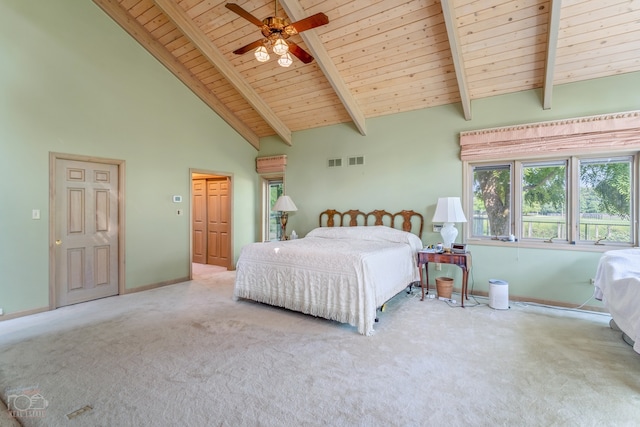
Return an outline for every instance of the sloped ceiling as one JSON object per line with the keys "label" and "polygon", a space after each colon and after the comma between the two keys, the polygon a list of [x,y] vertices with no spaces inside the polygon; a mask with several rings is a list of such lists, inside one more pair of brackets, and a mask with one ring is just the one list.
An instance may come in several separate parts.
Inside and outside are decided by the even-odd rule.
{"label": "sloped ceiling", "polygon": [[310,53],[316,59],[307,65],[296,59],[289,68],[279,67],[274,54],[265,64],[257,62],[252,51],[238,56],[233,51],[261,38],[260,28],[225,7],[226,2],[211,0],[93,0],[110,16],[257,149],[261,137],[277,135],[287,144],[292,144],[292,132],[345,122],[353,123],[355,132],[366,134],[366,119],[379,116],[453,103],[461,103],[460,114],[470,121],[473,117],[473,99],[538,88],[542,89],[541,109],[553,108],[553,86],[640,70],[640,0],[635,0],[404,0],[326,0],[234,1],[259,20],[276,15],[294,22],[317,13],[324,13],[330,19],[328,24],[294,35],[289,39]]}

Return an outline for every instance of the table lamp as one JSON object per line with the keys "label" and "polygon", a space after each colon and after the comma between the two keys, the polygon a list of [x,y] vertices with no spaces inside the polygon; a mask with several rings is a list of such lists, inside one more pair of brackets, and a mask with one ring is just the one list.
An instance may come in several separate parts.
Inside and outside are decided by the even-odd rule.
{"label": "table lamp", "polygon": [[433,217],[432,222],[437,223],[439,222],[444,224],[441,230],[441,235],[443,239],[443,244],[445,249],[450,249],[458,234],[458,231],[455,227],[454,223],[459,222],[467,222],[466,218],[463,211],[459,197],[443,197],[438,199],[436,210]]}
{"label": "table lamp", "polygon": [[290,197],[286,195],[281,195],[277,200],[272,209],[272,211],[280,211],[281,213],[280,219],[281,225],[281,233],[280,240],[286,240],[286,226],[288,218],[288,212],[297,211],[297,207],[296,206]]}

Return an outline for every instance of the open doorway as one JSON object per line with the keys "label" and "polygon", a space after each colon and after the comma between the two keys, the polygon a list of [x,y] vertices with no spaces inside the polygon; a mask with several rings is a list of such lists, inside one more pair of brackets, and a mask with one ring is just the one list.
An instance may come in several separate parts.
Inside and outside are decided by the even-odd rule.
{"label": "open doorway", "polygon": [[191,266],[190,278],[194,277],[194,271],[207,271],[212,272],[233,269],[232,244],[232,176],[228,174],[191,169],[191,195],[190,199],[191,207],[190,242]]}

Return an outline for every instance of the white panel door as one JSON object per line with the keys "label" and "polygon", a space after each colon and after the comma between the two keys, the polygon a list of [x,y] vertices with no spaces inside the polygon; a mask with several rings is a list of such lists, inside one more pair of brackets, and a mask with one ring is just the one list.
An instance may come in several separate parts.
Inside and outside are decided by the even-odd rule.
{"label": "white panel door", "polygon": [[55,226],[55,277],[56,307],[77,303],[118,294],[118,165],[61,159],[56,159]]}

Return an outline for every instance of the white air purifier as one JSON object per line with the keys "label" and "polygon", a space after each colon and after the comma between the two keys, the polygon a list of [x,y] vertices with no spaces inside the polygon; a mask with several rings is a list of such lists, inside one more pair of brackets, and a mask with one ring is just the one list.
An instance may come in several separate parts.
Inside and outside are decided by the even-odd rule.
{"label": "white air purifier", "polygon": [[489,279],[489,306],[494,309],[503,310],[509,309],[509,297],[508,282],[502,280],[494,279]]}

